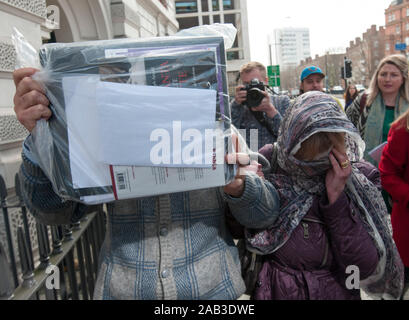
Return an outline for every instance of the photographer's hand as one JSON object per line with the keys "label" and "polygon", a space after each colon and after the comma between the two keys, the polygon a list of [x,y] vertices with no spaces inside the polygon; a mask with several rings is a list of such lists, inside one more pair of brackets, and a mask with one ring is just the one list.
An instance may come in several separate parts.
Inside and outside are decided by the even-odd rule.
{"label": "photographer's hand", "polygon": [[235,99],[236,103],[240,104],[240,105],[244,103],[246,101],[247,95],[247,91],[245,90],[241,90],[245,88],[245,86],[241,85],[240,85],[235,88]]}
{"label": "photographer's hand", "polygon": [[273,105],[271,101],[270,96],[266,91],[261,92],[263,93],[265,97],[262,101],[260,105],[257,107],[252,108],[252,112],[253,111],[265,112],[267,116],[268,117],[272,119],[273,118],[277,115],[278,112],[274,105]]}

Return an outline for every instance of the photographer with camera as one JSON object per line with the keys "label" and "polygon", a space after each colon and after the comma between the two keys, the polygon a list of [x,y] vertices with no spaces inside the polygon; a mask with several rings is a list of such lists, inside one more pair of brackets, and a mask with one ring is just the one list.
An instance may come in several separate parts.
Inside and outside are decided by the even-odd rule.
{"label": "photographer with camera", "polygon": [[[249,62],[241,67],[240,74],[241,84],[235,88],[235,97],[231,104],[232,118],[233,124],[239,129],[246,129],[245,135],[247,144],[250,148],[257,149],[256,151],[265,145],[276,141],[281,120],[290,103],[289,96],[272,95],[268,93],[266,85],[268,82],[266,66],[258,62]],[[252,145],[250,139],[250,129],[256,129],[258,140],[257,146]]]}

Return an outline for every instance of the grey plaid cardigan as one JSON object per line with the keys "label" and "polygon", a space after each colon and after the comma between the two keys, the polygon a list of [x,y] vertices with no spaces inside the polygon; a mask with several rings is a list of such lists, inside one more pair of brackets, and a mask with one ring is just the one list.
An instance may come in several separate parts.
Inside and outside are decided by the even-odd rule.
{"label": "grey plaid cardigan", "polygon": [[[117,201],[107,204],[107,230],[103,248],[100,254],[99,271],[93,299],[219,299],[223,300],[236,299],[244,293],[245,287],[241,277],[239,256],[231,235],[226,228],[224,212],[227,203],[238,221],[249,226],[265,227],[272,223],[279,206],[279,202],[276,191],[272,185],[256,176],[247,176],[245,191],[241,198],[233,199],[226,195],[218,188],[207,189],[127,200]],[[25,147],[20,172],[23,197],[29,210],[43,224],[66,224],[79,220],[86,210],[85,205],[69,201],[64,201],[55,194],[50,183]]]}

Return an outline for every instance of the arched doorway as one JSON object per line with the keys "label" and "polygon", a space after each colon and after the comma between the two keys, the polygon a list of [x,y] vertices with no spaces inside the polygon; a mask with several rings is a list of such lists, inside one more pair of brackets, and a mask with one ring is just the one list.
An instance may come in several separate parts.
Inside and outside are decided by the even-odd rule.
{"label": "arched doorway", "polygon": [[112,39],[113,35],[112,24],[110,12],[110,2],[103,0],[47,0],[47,6],[54,5],[59,8],[60,20],[60,28],[52,32],[50,42],[70,42],[85,41],[105,39]]}

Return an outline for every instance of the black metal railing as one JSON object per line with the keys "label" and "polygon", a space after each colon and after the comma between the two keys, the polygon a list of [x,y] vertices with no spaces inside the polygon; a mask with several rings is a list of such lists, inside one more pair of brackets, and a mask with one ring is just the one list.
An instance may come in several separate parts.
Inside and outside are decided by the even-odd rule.
{"label": "black metal railing", "polygon": [[[0,201],[3,214],[5,232],[7,245],[0,243],[0,299],[35,300],[85,300],[92,299],[98,268],[98,257],[105,235],[105,213],[102,205],[90,207],[87,215],[80,221],[71,225],[55,226],[48,226],[36,222],[34,227],[37,235],[35,246],[30,236],[30,227],[28,213],[21,196],[18,176],[15,177],[15,195],[8,196],[4,181],[0,174]],[[18,210],[22,220],[22,224],[18,226],[14,239],[10,223],[10,210]]]}

